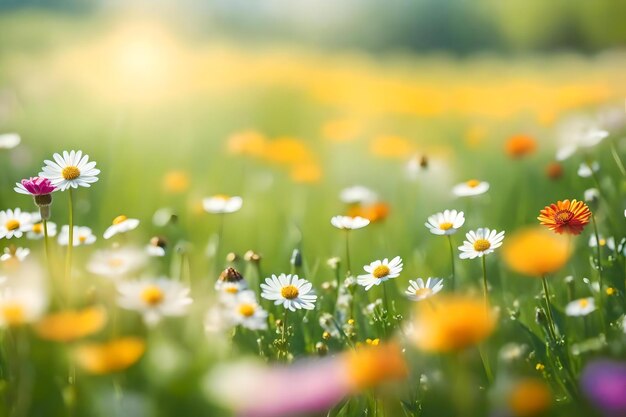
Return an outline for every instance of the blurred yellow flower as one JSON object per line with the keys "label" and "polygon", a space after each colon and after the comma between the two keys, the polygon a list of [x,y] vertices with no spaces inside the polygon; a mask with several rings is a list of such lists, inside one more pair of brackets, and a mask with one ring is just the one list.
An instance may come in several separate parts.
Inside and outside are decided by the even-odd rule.
{"label": "blurred yellow flower", "polygon": [[507,244],[503,248],[503,257],[509,268],[519,273],[530,276],[539,277],[556,272],[564,266],[569,259],[571,252],[568,247],[568,243],[565,237],[551,233],[538,227],[530,227],[518,231],[508,238]]}
{"label": "blurred yellow flower", "polygon": [[90,307],[79,311],[64,311],[46,316],[39,321],[35,327],[36,334],[43,339],[60,342],[68,342],[88,336],[101,330],[106,323],[107,319],[106,311],[101,307]]}
{"label": "blurred yellow flower", "polygon": [[508,395],[507,401],[511,411],[515,417],[529,417],[542,415],[551,407],[553,400],[553,396],[548,386],[541,380],[528,378],[524,380],[519,381],[513,386]]}
{"label": "blurred yellow flower", "polygon": [[505,146],[505,150],[508,156],[518,159],[533,153],[537,148],[537,144],[535,139],[528,135],[520,134],[512,136],[506,141]]}
{"label": "blurred yellow flower", "polygon": [[188,190],[190,183],[189,176],[187,172],[178,170],[174,170],[165,174],[163,181],[163,185],[165,192],[170,193],[182,193]]}
{"label": "blurred yellow flower", "polygon": [[483,300],[460,296],[441,296],[431,303],[417,303],[417,313],[414,323],[413,341],[419,349],[430,352],[448,352],[462,349],[479,343],[491,335],[496,325],[496,316],[486,308]]}
{"label": "blurred yellow flower", "polygon": [[392,379],[403,379],[407,377],[408,373],[408,368],[400,346],[393,342],[389,343],[381,344],[370,343],[353,352],[347,352],[345,355],[350,382],[358,389],[363,389],[374,386],[380,382]]}
{"label": "blurred yellow flower", "polygon": [[264,155],[267,141],[264,135],[259,132],[252,130],[244,130],[246,131],[237,132],[231,135],[227,140],[227,148],[228,152],[239,155],[247,155],[256,157],[260,157]]}
{"label": "blurred yellow flower", "polygon": [[281,137],[268,142],[264,150],[264,159],[270,162],[280,164],[297,164],[308,163],[313,160],[314,160],[312,152],[306,143],[301,139],[290,137]]}
{"label": "blurred yellow flower", "polygon": [[293,181],[297,183],[315,183],[320,181],[322,177],[322,171],[319,165],[315,163],[306,163],[304,164],[299,164],[293,167],[290,173],[290,176]]}
{"label": "blurred yellow flower", "polygon": [[370,144],[370,153],[381,158],[402,159],[410,158],[415,152],[415,148],[413,143],[406,138],[398,136],[386,135],[378,136],[373,139]]}
{"label": "blurred yellow flower", "polygon": [[467,130],[464,137],[467,147],[472,148],[478,148],[483,142],[487,135],[487,131],[485,127],[480,125],[471,125]]}
{"label": "blurred yellow flower", "polygon": [[93,343],[83,344],[77,347],[74,352],[75,358],[78,364],[86,371],[93,374],[106,374],[121,371],[126,369],[138,361],[145,351],[145,344],[144,340],[134,337],[123,337],[104,343]]}
{"label": "blurred yellow flower", "polygon": [[334,142],[347,142],[355,140],[362,131],[360,124],[357,121],[348,119],[330,120],[324,124],[321,129],[324,139]]}

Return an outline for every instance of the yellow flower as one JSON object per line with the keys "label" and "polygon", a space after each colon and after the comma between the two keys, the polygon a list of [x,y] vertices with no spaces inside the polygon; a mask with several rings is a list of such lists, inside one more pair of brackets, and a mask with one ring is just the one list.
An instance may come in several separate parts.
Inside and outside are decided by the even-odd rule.
{"label": "yellow flower", "polygon": [[370,144],[370,151],[373,155],[384,158],[399,159],[405,159],[415,154],[415,148],[413,143],[404,137],[387,135],[385,136],[379,136],[373,139]]}
{"label": "yellow flower", "polygon": [[329,121],[322,126],[322,136],[327,140],[334,142],[347,142],[355,140],[361,132],[361,126],[355,120],[345,119],[340,119],[338,120],[333,120]]}
{"label": "yellow flower", "polygon": [[508,404],[515,417],[529,417],[542,415],[551,407],[553,400],[552,394],[548,386],[540,380],[536,379],[526,379],[516,383],[512,388],[508,395]]}
{"label": "yellow flower", "polygon": [[144,340],[134,337],[124,337],[100,344],[94,343],[83,344],[77,347],[74,352],[75,358],[78,364],[86,371],[93,374],[104,374],[121,371],[126,369],[138,361],[145,351],[145,344]]}
{"label": "yellow flower", "polygon": [[430,352],[446,352],[460,350],[479,343],[491,335],[495,328],[497,318],[486,308],[483,300],[459,296],[442,296],[432,303],[418,303],[417,308],[417,313],[414,325],[413,341],[419,349]]}
{"label": "yellow flower", "polygon": [[106,323],[107,319],[106,311],[100,307],[90,307],[79,311],[64,311],[46,316],[36,324],[35,331],[42,339],[60,342],[67,342],[82,338],[95,333],[102,329]]}
{"label": "yellow flower", "polygon": [[175,170],[169,172],[164,176],[163,183],[164,190],[169,193],[180,193],[184,192],[188,189],[190,184],[189,175],[185,171]]}
{"label": "yellow flower", "polygon": [[293,167],[290,173],[291,178],[294,182],[299,183],[315,183],[320,181],[322,177],[322,172],[320,167],[315,163],[305,163],[303,164],[299,164]]}
{"label": "yellow flower", "polygon": [[312,152],[306,143],[300,139],[291,137],[281,137],[268,142],[265,147],[263,156],[267,161],[279,164],[283,164],[292,165],[309,163],[314,160]]}
{"label": "yellow flower", "polygon": [[382,381],[393,379],[403,379],[407,377],[408,373],[408,368],[400,347],[395,343],[390,343],[375,345],[365,345],[355,351],[346,353],[345,356],[349,378],[354,387],[358,389],[364,389],[373,386]]}
{"label": "yellow flower", "polygon": [[241,155],[246,155],[260,157],[264,155],[267,142],[266,138],[259,132],[252,130],[245,130],[247,131],[238,132],[230,136],[227,141],[227,148],[230,153]]}
{"label": "yellow flower", "polygon": [[554,234],[537,227],[521,229],[508,238],[507,244],[503,248],[503,257],[510,269],[522,274],[535,277],[539,277],[556,272],[564,266],[569,259],[571,252],[568,248],[567,239],[559,235]]}

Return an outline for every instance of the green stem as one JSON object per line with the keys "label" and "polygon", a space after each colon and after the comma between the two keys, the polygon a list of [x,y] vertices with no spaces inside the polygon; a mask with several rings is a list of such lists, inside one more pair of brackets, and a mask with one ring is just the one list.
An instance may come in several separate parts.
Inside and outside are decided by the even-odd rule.
{"label": "green stem", "polygon": [[71,186],[68,190],[69,200],[69,229],[68,244],[66,256],[65,275],[66,295],[69,304],[71,296],[70,294],[71,290],[71,278],[72,256],[73,247],[74,239],[74,230],[73,207],[73,197],[72,190]]}
{"label": "green stem", "polygon": [[619,151],[618,151],[614,141],[610,141],[610,147],[612,155],[623,177],[626,177],[626,169],[619,155]]}
{"label": "green stem", "polygon": [[600,318],[602,326],[603,331],[606,335],[607,332],[606,323],[604,315],[603,278],[603,272],[601,254],[601,248],[600,241],[595,214],[592,214],[592,221],[596,242],[596,249],[597,263],[599,282],[599,292],[598,297]]}
{"label": "green stem", "polygon": [[481,359],[489,386],[493,385],[494,379],[493,373],[489,362],[488,355],[486,354],[483,346],[478,346],[478,348]]}
{"label": "green stem", "polygon": [[350,276],[351,274],[350,249],[349,251],[349,230],[346,230],[346,241],[345,245],[346,259],[346,276]]}
{"label": "green stem", "polygon": [[282,327],[281,332],[281,350],[282,356],[285,361],[287,361],[288,354],[287,341],[287,325],[288,311],[289,311],[286,307],[284,310]]}
{"label": "green stem", "polygon": [[451,235],[447,235],[450,251],[451,267],[452,277],[450,285],[450,288],[453,292],[455,289],[455,259],[454,248]]}
{"label": "green stem", "polygon": [[546,310],[548,321],[549,321],[548,326],[550,334],[556,343],[557,337],[556,328],[555,323],[553,319],[549,291],[548,284],[545,275],[541,277],[545,301],[546,301]]}
{"label": "green stem", "polygon": [[487,279],[486,260],[484,255],[480,258],[482,259],[483,279],[483,283],[484,299],[487,310],[489,310],[490,302],[489,304],[488,283]]}

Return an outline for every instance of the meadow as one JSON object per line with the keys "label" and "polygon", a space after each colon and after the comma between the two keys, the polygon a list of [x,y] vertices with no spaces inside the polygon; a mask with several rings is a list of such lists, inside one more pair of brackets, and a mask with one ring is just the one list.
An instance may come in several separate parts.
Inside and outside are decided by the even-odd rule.
{"label": "meadow", "polygon": [[[486,54],[469,57],[324,51],[291,44],[257,45],[226,38],[197,39],[151,20],[78,20],[29,12],[0,16],[0,237],[0,270],[1,380],[2,416],[182,415],[237,416],[626,416],[626,197],[626,122],[624,69],[626,55],[617,51],[585,57],[573,53],[509,58]],[[44,196],[38,200],[15,191],[18,182]],[[483,236],[480,227],[505,233]]]}

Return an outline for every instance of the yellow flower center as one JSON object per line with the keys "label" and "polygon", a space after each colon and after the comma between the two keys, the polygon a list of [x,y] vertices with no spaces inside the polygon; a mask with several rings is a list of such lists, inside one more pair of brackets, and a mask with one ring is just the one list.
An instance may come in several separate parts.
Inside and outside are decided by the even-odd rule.
{"label": "yellow flower center", "polygon": [[81,173],[79,169],[75,166],[66,166],[62,171],[62,177],[66,180],[73,180],[79,177]]}
{"label": "yellow flower center", "polygon": [[606,294],[610,296],[615,294],[616,292],[615,288],[611,287],[610,287],[606,289]]}
{"label": "yellow flower center", "polygon": [[472,179],[468,181],[465,184],[471,188],[476,188],[481,183],[480,181],[475,179]]}
{"label": "yellow flower center", "polygon": [[117,225],[127,220],[128,219],[127,216],[123,215],[120,215],[115,218],[112,223],[113,225]]}
{"label": "yellow flower center", "polygon": [[141,299],[146,303],[151,306],[155,306],[159,304],[163,301],[164,297],[163,291],[159,287],[155,286],[148,286],[142,291],[141,295]]}
{"label": "yellow flower center", "polygon": [[491,243],[488,240],[484,239],[477,239],[474,243],[474,248],[476,251],[483,252],[487,250],[491,247]]}
{"label": "yellow flower center", "polygon": [[281,296],[287,299],[294,299],[298,297],[299,296],[299,292],[297,288],[295,286],[291,285],[287,285],[281,289]]}
{"label": "yellow flower center", "polygon": [[378,346],[380,342],[380,340],[379,338],[373,339],[368,338],[367,340],[366,338],[366,344],[372,346]]}
{"label": "yellow flower center", "polygon": [[25,318],[25,314],[23,306],[19,304],[15,303],[11,303],[4,305],[1,309],[1,313],[6,323],[11,326],[19,325],[23,323]]}
{"label": "yellow flower center", "polygon": [[390,271],[389,267],[385,265],[380,265],[376,267],[372,273],[373,276],[380,279],[385,277],[389,275]]}
{"label": "yellow flower center", "polygon": [[588,306],[589,305],[589,301],[586,299],[582,299],[580,300],[579,301],[579,306],[582,308],[584,308]]}
{"label": "yellow flower center", "polygon": [[20,222],[14,219],[9,219],[5,224],[6,229],[9,231],[13,231],[19,229],[20,225]]}
{"label": "yellow flower center", "polygon": [[222,194],[217,194],[219,195],[215,195],[213,198],[221,200],[226,201],[230,199],[230,196]]}
{"label": "yellow flower center", "polygon": [[43,227],[42,223],[37,223],[32,226],[32,231],[37,234],[39,234],[43,233]]}
{"label": "yellow flower center", "polygon": [[124,262],[121,258],[112,258],[108,260],[108,262],[109,266],[113,268],[117,268],[122,266]]}
{"label": "yellow flower center", "polygon": [[605,246],[606,244],[606,239],[601,238],[599,241],[599,245],[601,246]]}
{"label": "yellow flower center", "polygon": [[444,222],[439,225],[439,227],[440,229],[446,231],[452,228],[453,226],[453,224],[449,222]]}
{"label": "yellow flower center", "polygon": [[239,292],[239,290],[237,286],[229,286],[225,288],[225,292],[229,293],[230,294],[235,294]]}
{"label": "yellow flower center", "polygon": [[79,242],[81,243],[85,243],[87,239],[87,236],[83,235],[79,235],[78,238]]}
{"label": "yellow flower center", "polygon": [[554,219],[557,224],[563,224],[567,223],[571,220],[574,215],[571,211],[567,210],[559,210],[555,215]]}
{"label": "yellow flower center", "polygon": [[255,311],[255,307],[251,304],[241,304],[239,307],[239,312],[242,316],[246,317],[250,317],[254,315]]}
{"label": "yellow flower center", "polygon": [[419,288],[415,290],[414,295],[420,297],[425,296],[429,296],[432,292],[433,291],[429,288]]}

